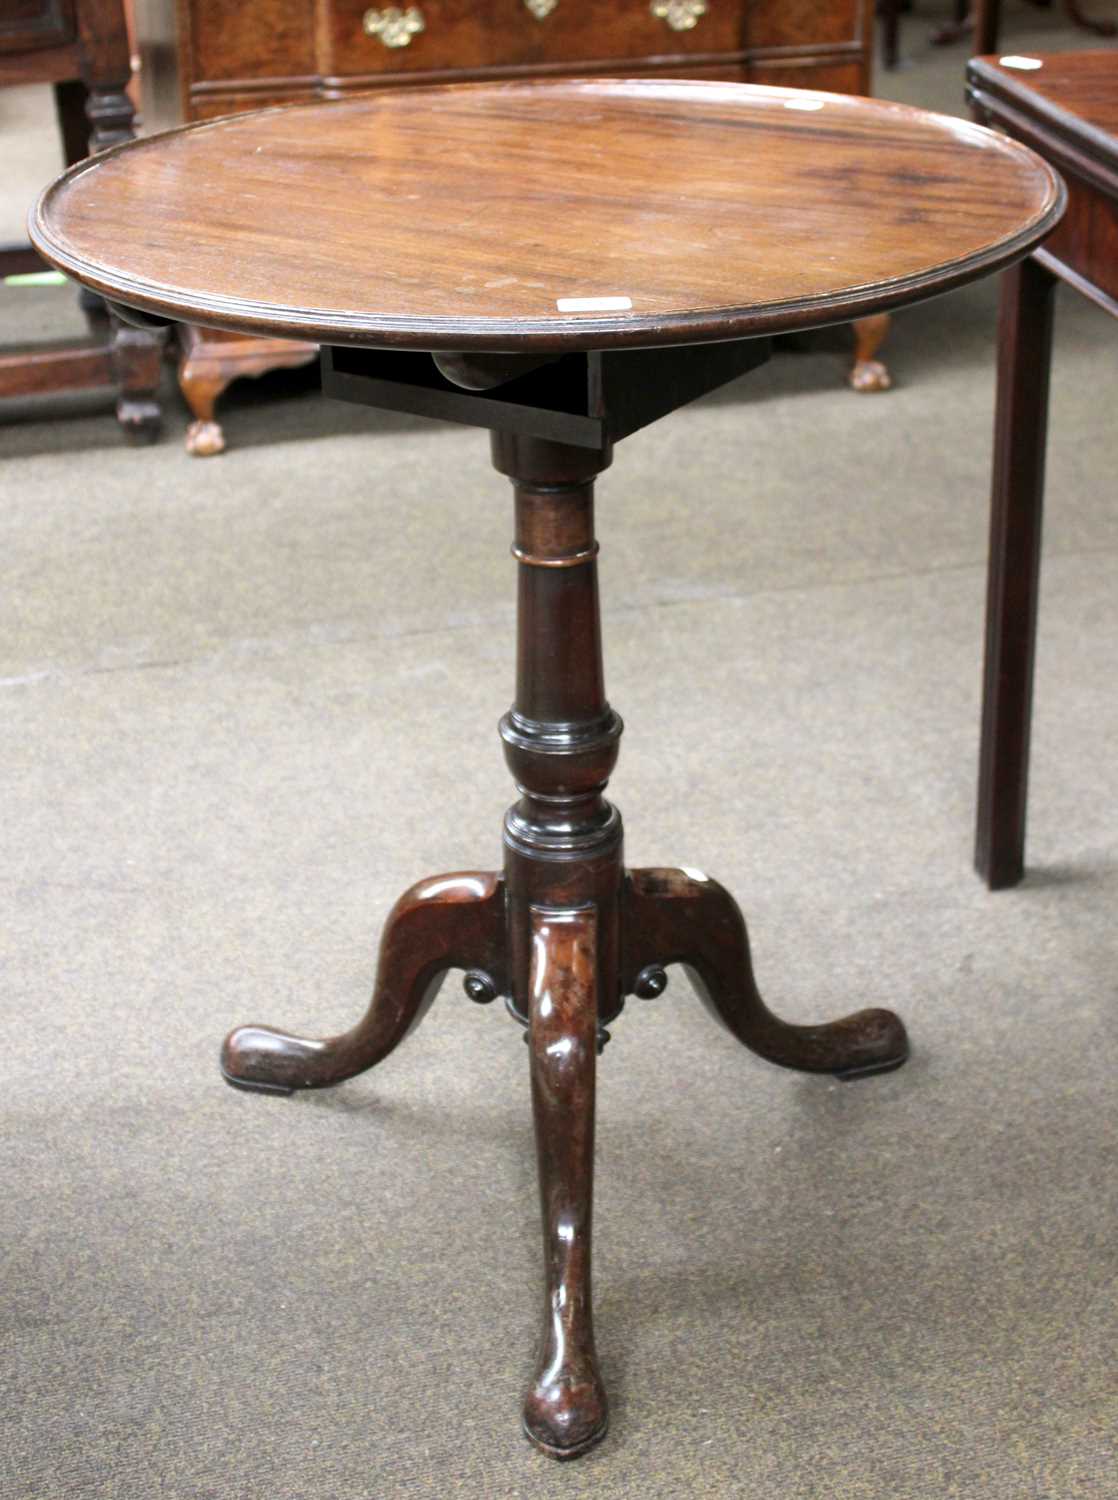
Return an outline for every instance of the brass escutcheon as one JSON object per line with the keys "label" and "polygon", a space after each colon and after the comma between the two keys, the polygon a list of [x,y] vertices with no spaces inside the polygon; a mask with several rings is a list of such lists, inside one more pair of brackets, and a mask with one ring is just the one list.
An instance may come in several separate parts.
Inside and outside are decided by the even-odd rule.
{"label": "brass escutcheon", "polygon": [[686,31],[694,28],[699,20],[708,10],[707,0],[652,0],[650,7],[651,14],[656,18],[664,20],[669,27],[676,31]]}
{"label": "brass escutcheon", "polygon": [[377,37],[387,48],[396,48],[409,45],[413,37],[425,30],[425,21],[421,10],[413,5],[404,10],[394,6],[382,10],[370,9],[365,12],[363,18],[363,30],[367,35]]}

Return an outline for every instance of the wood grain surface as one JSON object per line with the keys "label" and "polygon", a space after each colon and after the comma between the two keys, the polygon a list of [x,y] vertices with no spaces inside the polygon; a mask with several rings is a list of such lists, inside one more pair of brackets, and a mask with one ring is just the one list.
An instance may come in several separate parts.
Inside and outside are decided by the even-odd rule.
{"label": "wood grain surface", "polygon": [[1018,105],[1084,146],[1097,148],[1114,167],[1118,167],[1118,48],[1104,50],[1050,54],[1029,54],[1019,61],[1031,64],[1027,68],[1016,65],[1019,60],[1008,54],[1008,63],[997,57],[974,58],[968,65],[967,73],[970,89],[992,88],[996,95]]}
{"label": "wood grain surface", "polygon": [[711,341],[850,319],[945,290],[1019,258],[1054,225],[1064,205],[1060,179],[1028,149],[975,125],[880,101],[735,84],[638,80],[573,80],[421,89],[231,117],[140,141],[70,172],[44,193],[32,216],[34,243],[53,264],[117,301],[171,318],[325,343],[448,349],[582,349]]}

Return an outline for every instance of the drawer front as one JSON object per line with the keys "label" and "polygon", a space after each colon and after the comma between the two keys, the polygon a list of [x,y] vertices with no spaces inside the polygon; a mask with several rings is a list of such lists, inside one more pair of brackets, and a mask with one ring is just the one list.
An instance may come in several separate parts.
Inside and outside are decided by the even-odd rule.
{"label": "drawer front", "polygon": [[760,49],[861,42],[865,33],[868,0],[746,0],[746,43],[750,49]]}
{"label": "drawer front", "polygon": [[[811,62],[798,59],[776,66],[761,66],[736,63],[689,65],[685,63],[662,65],[639,62],[627,71],[636,76],[758,83],[786,87],[800,87],[840,93],[858,93],[861,81],[860,63]],[[191,95],[189,116],[191,120],[209,119],[259,108],[322,99],[322,90],[312,87],[292,88],[285,90],[239,90],[234,87],[226,91],[196,90]],[[341,85],[330,92],[332,97],[367,91],[368,86],[364,81]],[[578,68],[572,65],[571,75],[578,76]]]}
{"label": "drawer front", "polygon": [[751,66],[746,70],[745,81],[752,83],[855,95],[866,93],[868,86],[864,78],[863,63],[857,59],[846,62],[836,62],[832,59],[825,59],[816,63],[808,59],[795,59],[786,64],[760,63]]}
{"label": "drawer front", "polygon": [[225,0],[185,0],[181,7],[189,13],[190,76],[195,80],[255,79],[305,77],[315,74],[314,0],[241,0],[236,3]]}
{"label": "drawer front", "polygon": [[318,101],[321,97],[312,87],[301,90],[271,91],[241,91],[217,92],[201,91],[191,92],[187,120],[194,122],[276,106]]}
{"label": "drawer front", "polygon": [[[481,6],[474,0],[420,0],[391,7],[360,0],[321,0],[327,56],[322,59],[323,71],[331,76],[575,63],[736,52],[745,44],[742,0],[560,0],[496,0]],[[653,3],[663,15],[652,14]]]}
{"label": "drawer front", "polygon": [[74,21],[72,0],[4,0],[3,12],[0,16],[0,53],[19,53],[46,47],[65,45],[74,38]]}

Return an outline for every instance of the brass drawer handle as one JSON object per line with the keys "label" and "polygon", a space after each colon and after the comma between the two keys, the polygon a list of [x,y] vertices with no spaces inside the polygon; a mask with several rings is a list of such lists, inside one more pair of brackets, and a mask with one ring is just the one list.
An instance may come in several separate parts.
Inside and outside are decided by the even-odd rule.
{"label": "brass drawer handle", "polygon": [[363,16],[363,30],[367,35],[377,37],[388,49],[409,46],[413,37],[425,30],[425,20],[419,8],[413,5],[404,10],[394,6],[382,10],[368,9]]}
{"label": "brass drawer handle", "polygon": [[525,6],[538,22],[546,19],[558,5],[558,0],[524,0]]}
{"label": "brass drawer handle", "polygon": [[693,29],[708,9],[707,0],[652,0],[650,7],[651,14],[656,18],[664,20],[669,27],[676,31],[685,31]]}

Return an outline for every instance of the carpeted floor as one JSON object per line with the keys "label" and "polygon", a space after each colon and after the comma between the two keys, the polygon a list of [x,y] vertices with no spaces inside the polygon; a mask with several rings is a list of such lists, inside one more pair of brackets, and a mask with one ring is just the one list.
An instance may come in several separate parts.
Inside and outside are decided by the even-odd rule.
{"label": "carpeted floor", "polygon": [[[780,353],[768,369],[625,442],[599,490],[609,689],[628,726],[613,790],[625,813],[631,863],[697,863],[732,886],[749,916],[760,980],[773,1006],[800,1020],[885,1002],[905,1014],[916,1050],[905,1070],[855,1087],[776,1072],[713,1027],[679,973],[657,1003],[630,1005],[601,1064],[596,1219],[598,1329],[614,1417],[606,1445],[563,1468],[529,1450],[516,1427],[540,1307],[537,1205],[525,1053],[518,1028],[448,985],[424,1026],[382,1068],[330,1093],[282,1101],[233,1093],[218,1080],[215,1049],[235,1021],[266,1020],[327,1034],[364,1008],[380,919],[419,874],[496,863],[508,786],[494,727],[511,694],[510,506],[480,434],[327,404],[296,379],[243,386],[225,405],[230,452],[213,462],[187,459],[176,405],[159,447],[126,451],[104,409],[0,425],[0,972],[9,1023],[0,1104],[0,1496],[5,1500],[446,1500],[450,1497],[741,1497],[747,1500],[1111,1500],[1118,1492],[1116,1034],[1118,524],[1115,325],[1070,292],[1059,301],[1028,881],[991,897],[970,872],[996,291],[987,283],[898,316],[889,348],[895,391],[862,399],[843,390],[841,330]],[[904,24],[908,69],[881,79],[882,92],[960,111],[963,52],[931,53],[927,4]],[[41,97],[0,90],[3,128],[30,183]],[[1077,42],[1056,16],[1008,7],[1006,35],[1016,50]],[[6,325],[50,322],[42,295],[5,293]]]}

